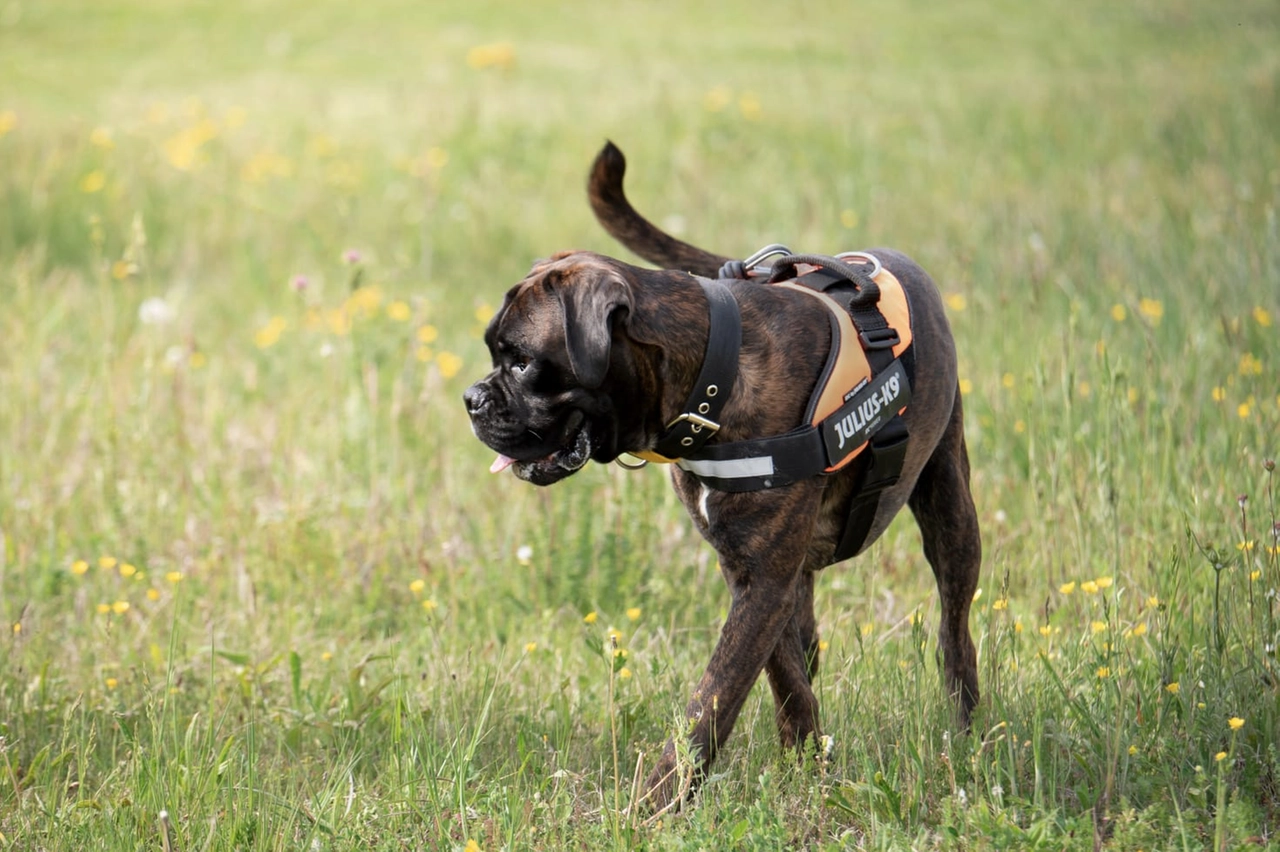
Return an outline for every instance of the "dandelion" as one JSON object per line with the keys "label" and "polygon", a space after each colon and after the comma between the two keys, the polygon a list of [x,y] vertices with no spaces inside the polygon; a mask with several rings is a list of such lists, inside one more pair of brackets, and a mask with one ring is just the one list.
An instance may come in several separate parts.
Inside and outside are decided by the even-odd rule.
{"label": "dandelion", "polygon": [[508,42],[500,42],[472,47],[467,53],[466,62],[469,67],[476,70],[494,69],[508,71],[514,67],[516,58],[514,47]]}
{"label": "dandelion", "polygon": [[1231,717],[1228,721],[1229,728],[1234,731],[1239,730],[1245,724],[1245,720],[1240,717]]}
{"label": "dandelion", "polygon": [[628,679],[632,676],[632,672],[629,668],[624,666],[619,670],[618,674],[621,679]]}
{"label": "dandelion", "polygon": [[165,579],[172,584],[176,584],[183,580],[183,575],[180,571],[170,571],[165,574]]}
{"label": "dandelion", "polygon": [[81,179],[79,183],[79,187],[82,192],[86,194],[93,194],[99,192],[105,187],[106,181],[105,173],[101,170],[94,170],[85,174]]}
{"label": "dandelion", "polygon": [[107,603],[100,603],[96,605],[96,611],[100,614],[109,614],[111,610],[111,604]]}
{"label": "dandelion", "polygon": [[964,294],[960,293],[953,293],[947,295],[945,300],[947,307],[956,312],[963,312],[967,306],[967,300]]}
{"label": "dandelion", "polygon": [[474,310],[474,318],[481,324],[486,324],[491,320],[495,313],[494,308],[487,303],[482,303]]}
{"label": "dandelion", "polygon": [[641,617],[642,611],[640,607],[630,607],[625,612],[627,618],[631,621],[636,621]]}
{"label": "dandelion", "polygon": [[993,601],[991,606],[994,611],[1002,611],[1007,610],[1008,604],[1007,598],[1003,598]]}
{"label": "dandelion", "polygon": [[1006,389],[1013,389],[1015,385],[1015,375],[1011,372],[1005,372],[1001,378],[1002,387]]}
{"label": "dandelion", "polygon": [[111,611],[118,615],[122,615],[130,609],[130,605],[128,601],[119,600],[110,605]]}
{"label": "dandelion", "polygon": [[1138,623],[1128,631],[1126,635],[1130,637],[1140,637],[1146,634],[1147,630],[1147,625],[1144,623]]}
{"label": "dandelion", "polygon": [[429,598],[422,601],[422,607],[426,612],[431,613],[437,609],[438,605],[434,600]]}
{"label": "dandelion", "polygon": [[1106,631],[1108,623],[1096,620],[1091,622],[1090,627],[1092,633],[1096,635],[1097,634]]}
{"label": "dandelion", "polygon": [[266,349],[275,345],[279,340],[283,332],[287,327],[287,322],[283,317],[273,316],[267,323],[256,331],[254,337],[255,344],[261,349]]}
{"label": "dandelion", "polygon": [[410,582],[409,587],[410,591],[416,596],[420,595],[425,590],[425,581],[421,579],[416,579]]}
{"label": "dandelion", "polygon": [[1220,762],[1227,757],[1227,752],[1223,751],[1219,751],[1214,757],[1215,761]]}
{"label": "dandelion", "polygon": [[1246,419],[1251,415],[1252,396],[1250,400],[1240,403],[1237,407],[1237,414],[1240,419]]}
{"label": "dandelion", "polygon": [[851,230],[857,227],[859,220],[857,212],[852,209],[844,209],[840,215],[840,222],[843,227]]}
{"label": "dandelion", "polygon": [[1077,387],[1078,394],[1083,398],[1088,398],[1091,394],[1091,384],[1087,381],[1079,381]]}
{"label": "dandelion", "polygon": [[962,395],[969,395],[973,389],[973,383],[967,378],[961,378],[959,381],[959,390]]}
{"label": "dandelion", "polygon": [[1099,587],[1096,581],[1091,580],[1089,581],[1085,581],[1080,584],[1081,591],[1087,594],[1094,594],[1099,591]]}
{"label": "dandelion", "polygon": [[595,624],[598,619],[598,615],[596,611],[590,611],[584,615],[582,619],[583,623],[590,625]]}
{"label": "dandelion", "polygon": [[1096,675],[1098,679],[1104,679],[1109,677],[1111,673],[1110,668],[1106,666],[1099,666],[1096,671]]}
{"label": "dandelion", "polygon": [[1205,702],[1198,702],[1196,706],[1197,706],[1197,709],[1202,710],[1206,709],[1207,704],[1206,706]]}
{"label": "dandelion", "polygon": [[536,651],[537,647],[537,642],[528,642],[524,647],[525,652],[530,654]]}
{"label": "dandelion", "polygon": [[1048,637],[1052,634],[1052,628],[1047,624],[1039,627],[1038,630],[1041,636]]}
{"label": "dandelion", "polygon": [[864,638],[870,636],[874,631],[874,622],[867,622],[862,625],[860,629],[861,634]]}
{"label": "dandelion", "polygon": [[436,341],[439,335],[438,329],[435,326],[427,324],[420,327],[417,331],[416,336],[419,342],[426,344],[430,344]]}
{"label": "dandelion", "polygon": [[1072,581],[1059,586],[1059,591],[1061,594],[1068,595],[1072,594],[1076,588],[1076,582]]}
{"label": "dandelion", "polygon": [[1017,419],[1014,423],[1014,432],[1017,434],[1022,434],[1026,432],[1026,426],[1025,422],[1021,419]]}
{"label": "dandelion", "polygon": [[405,301],[397,300],[388,305],[386,311],[389,318],[398,322],[403,322],[407,321],[411,318],[412,312],[410,307]]}
{"label": "dandelion", "polygon": [[1249,580],[1257,582],[1261,577],[1261,573],[1262,573],[1260,569],[1254,569],[1249,575]]}
{"label": "dandelion", "polygon": [[481,848],[477,841],[473,839],[468,839],[465,845],[463,852],[482,852]]}
{"label": "dandelion", "polygon": [[321,660],[326,662],[332,659],[333,655],[331,651],[323,651],[320,656]]}
{"label": "dandelion", "polygon": [[122,259],[113,262],[111,269],[111,275],[114,280],[121,281],[136,273],[139,270],[136,264],[126,260]]}
{"label": "dandelion", "polygon": [[533,548],[527,544],[523,544],[516,548],[515,556],[519,564],[526,566],[530,565],[533,554]]}
{"label": "dandelion", "polygon": [[1180,690],[1180,685],[1178,681],[1174,681],[1169,683],[1165,686],[1166,691],[1174,695],[1178,694]]}
{"label": "dandelion", "polygon": [[462,366],[462,359],[454,353],[443,351],[436,355],[435,361],[441,375],[444,379],[450,379],[457,375]]}
{"label": "dandelion", "polygon": [[1212,390],[1211,394],[1213,401],[1218,402],[1224,401],[1226,396],[1226,390],[1221,386],[1215,386]]}
{"label": "dandelion", "polygon": [[136,566],[126,562],[119,565],[119,572],[122,577],[127,578],[134,576],[137,572]]}
{"label": "dandelion", "polygon": [[1138,753],[1138,749],[1136,745],[1130,745],[1128,749],[1128,753],[1131,757]]}
{"label": "dandelion", "polygon": [[1103,589],[1110,588],[1113,584],[1113,578],[1108,576],[1106,577],[1102,577],[1096,578],[1094,582],[1099,589]]}
{"label": "dandelion", "polygon": [[148,588],[145,594],[148,600],[154,602],[158,600],[162,596],[158,589],[151,587],[153,588]]}
{"label": "dandelion", "polygon": [[1251,353],[1246,352],[1241,357],[1238,366],[1238,372],[1240,376],[1261,375],[1264,369],[1261,360],[1256,357]]}
{"label": "dandelion", "polygon": [[1255,544],[1255,540],[1246,540],[1236,544],[1236,549],[1246,553],[1250,553],[1254,550]]}
{"label": "dandelion", "polygon": [[723,111],[732,100],[732,92],[730,88],[723,85],[715,87],[708,91],[704,97],[703,102],[704,109],[709,112],[716,113]]}
{"label": "dandelion", "polygon": [[829,647],[829,642],[825,640],[820,640],[818,643],[818,648],[819,652],[825,652]]}
{"label": "dandelion", "polygon": [[90,134],[89,140],[92,145],[103,150],[110,150],[114,148],[115,144],[111,132],[108,128],[99,126],[95,128]]}
{"label": "dandelion", "polygon": [[117,688],[118,684],[118,680],[113,677],[107,677],[104,682],[108,690],[113,690]]}
{"label": "dandelion", "polygon": [[[1260,306],[1255,306],[1252,312],[1252,316],[1258,325],[1265,328],[1270,327],[1273,321],[1270,312],[1266,309]],[[2,136],[3,132],[0,132],[0,136]]]}
{"label": "dandelion", "polygon": [[1116,302],[1110,309],[1110,316],[1116,323],[1124,322],[1127,316],[1127,311],[1124,305]]}
{"label": "dandelion", "polygon": [[1136,404],[1139,398],[1139,393],[1137,387],[1129,387],[1126,392],[1126,396],[1127,402],[1131,405]]}
{"label": "dandelion", "polygon": [[1162,302],[1158,300],[1145,297],[1140,300],[1138,309],[1140,314],[1150,321],[1152,325],[1158,325],[1162,319],[1164,314],[1164,310]]}
{"label": "dandelion", "polygon": [[1157,596],[1151,595],[1146,600],[1146,605],[1150,608],[1156,608],[1160,606],[1160,600]]}
{"label": "dandelion", "polygon": [[78,576],[84,575],[89,569],[88,562],[82,559],[73,562],[70,569],[72,573]]}
{"label": "dandelion", "polygon": [[1019,620],[1015,622],[1013,627],[1015,634],[1021,634],[1024,629],[1023,623]]}

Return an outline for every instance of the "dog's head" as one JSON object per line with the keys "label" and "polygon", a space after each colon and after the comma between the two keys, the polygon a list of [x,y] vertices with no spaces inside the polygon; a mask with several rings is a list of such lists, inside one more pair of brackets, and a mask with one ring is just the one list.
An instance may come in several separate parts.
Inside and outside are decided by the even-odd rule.
{"label": "dog's head", "polygon": [[490,469],[496,473],[511,465],[518,477],[538,485],[549,485],[579,470],[590,459],[608,463],[623,450],[620,420],[632,413],[638,392],[632,363],[630,342],[621,328],[633,306],[633,292],[618,263],[588,252],[561,254],[537,264],[525,278],[509,290],[484,334],[495,369],[465,392],[464,398],[476,437],[500,454]]}

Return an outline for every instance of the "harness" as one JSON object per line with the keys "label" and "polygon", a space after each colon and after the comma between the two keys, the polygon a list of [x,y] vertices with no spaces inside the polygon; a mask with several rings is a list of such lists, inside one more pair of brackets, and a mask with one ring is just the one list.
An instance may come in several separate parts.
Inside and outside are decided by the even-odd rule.
{"label": "harness", "polygon": [[[833,562],[855,556],[865,545],[883,491],[899,480],[909,438],[902,415],[910,400],[914,363],[909,306],[902,285],[873,255],[853,251],[836,257],[791,254],[785,246],[771,245],[744,261],[731,261],[721,268],[718,280],[698,278],[709,300],[710,334],[700,373],[681,414],[671,422],[652,450],[633,454],[646,461],[672,462],[714,491],[743,492],[784,486],[813,476],[831,474],[852,464],[860,465],[859,480]],[[742,322],[730,287],[759,286],[781,286],[821,301],[829,311],[833,343],[801,424],[782,435],[724,443],[706,443],[719,430],[719,416],[736,377]],[[757,264],[774,254],[782,256],[769,268]]]}

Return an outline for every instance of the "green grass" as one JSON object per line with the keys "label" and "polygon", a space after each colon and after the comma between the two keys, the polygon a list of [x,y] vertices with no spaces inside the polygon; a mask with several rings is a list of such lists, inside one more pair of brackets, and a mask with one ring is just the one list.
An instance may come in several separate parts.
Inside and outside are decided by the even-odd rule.
{"label": "green grass", "polygon": [[[1280,452],[1280,16],[1273,2],[1021,4],[663,4],[367,3],[13,2],[0,5],[0,747],[0,849],[409,849],[724,848],[1213,849],[1280,845],[1280,625],[1277,482],[1263,462]],[[777,748],[769,690],[759,685],[694,808],[652,825],[625,810],[640,753],[650,766],[709,654],[728,603],[714,563],[660,474],[594,466],[548,491],[484,473],[490,456],[471,436],[459,395],[487,366],[481,322],[534,259],[569,246],[621,253],[591,220],[582,189],[587,163],[607,136],[628,152],[636,204],[710,249],[740,256],[776,239],[813,252],[893,244],[929,268],[946,296],[961,355],[974,483],[987,557],[973,623],[985,695],[971,736],[952,730],[934,659],[935,591],[912,524],[904,516],[866,556],[823,573],[817,600],[826,650],[817,688],[834,751],[828,763],[798,767]],[[624,678],[604,649],[612,627],[626,653]],[[162,299],[168,322],[143,322],[146,300]]]}

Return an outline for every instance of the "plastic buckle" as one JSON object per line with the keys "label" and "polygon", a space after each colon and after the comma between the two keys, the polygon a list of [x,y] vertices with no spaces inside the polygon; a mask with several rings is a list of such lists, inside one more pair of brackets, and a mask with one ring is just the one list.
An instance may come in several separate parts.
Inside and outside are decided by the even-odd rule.
{"label": "plastic buckle", "polygon": [[895,328],[884,328],[859,332],[859,338],[864,349],[871,350],[879,350],[892,348],[900,343],[901,339]]}

